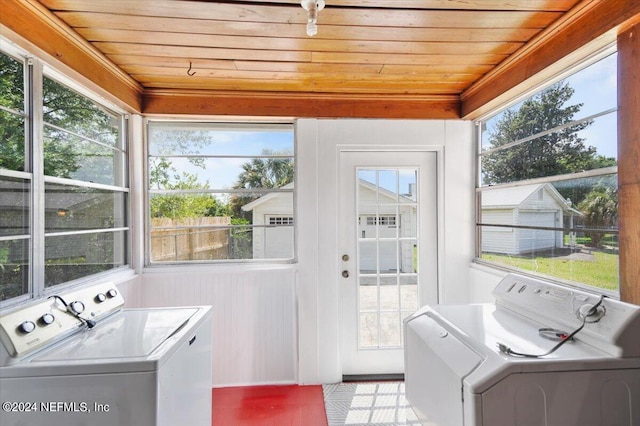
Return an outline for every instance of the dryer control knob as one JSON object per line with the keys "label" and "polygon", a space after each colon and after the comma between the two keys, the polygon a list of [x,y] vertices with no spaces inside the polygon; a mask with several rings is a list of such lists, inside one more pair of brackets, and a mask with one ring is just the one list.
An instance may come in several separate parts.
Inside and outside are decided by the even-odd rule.
{"label": "dryer control knob", "polygon": [[74,301],[69,304],[70,309],[77,314],[81,314],[85,309],[85,307],[83,303],[79,301]]}
{"label": "dryer control knob", "polygon": [[44,313],[40,318],[40,322],[45,325],[49,325],[53,323],[55,319],[54,315],[53,315],[50,313]]}
{"label": "dryer control knob", "polygon": [[21,332],[26,334],[30,333],[34,331],[36,327],[36,324],[32,321],[25,321],[21,323],[19,327],[18,327]]}
{"label": "dryer control knob", "polygon": [[113,298],[114,297],[118,294],[116,290],[115,289],[111,289],[107,291],[107,295],[109,298]]}
{"label": "dryer control knob", "polygon": [[100,293],[95,296],[95,300],[97,303],[101,303],[105,301],[106,299],[106,297],[104,293]]}

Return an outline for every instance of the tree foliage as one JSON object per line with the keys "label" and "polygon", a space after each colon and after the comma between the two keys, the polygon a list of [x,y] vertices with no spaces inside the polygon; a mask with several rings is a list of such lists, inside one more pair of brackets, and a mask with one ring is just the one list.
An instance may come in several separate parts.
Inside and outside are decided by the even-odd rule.
{"label": "tree foliage", "polygon": [[[264,156],[274,156],[275,158],[255,158],[241,166],[242,170],[237,179],[237,181],[233,188],[238,189],[273,189],[280,188],[292,182],[294,178],[294,165],[291,158],[276,158],[279,156],[289,156],[292,154],[286,150],[281,152],[264,149],[261,154]],[[242,211],[241,207],[257,198],[257,196],[234,196],[229,201],[229,208],[234,217],[249,219],[250,213]]]}
{"label": "tree foliage", "polygon": [[[204,190],[209,189],[209,182],[200,183],[197,173],[179,172],[172,162],[165,156],[174,155],[194,155],[199,153],[202,147],[210,142],[209,137],[205,132],[195,131],[152,129],[152,135],[154,156],[149,156],[149,187],[153,189],[170,190]],[[152,218],[169,218],[174,219],[223,216],[227,215],[227,207],[210,194],[198,194],[186,193],[184,194],[163,194],[153,195],[150,200],[150,213]],[[188,161],[193,167],[205,169],[203,158],[189,156]]]}
{"label": "tree foliage", "polygon": [[[2,140],[0,143],[0,167],[12,170],[21,171],[25,170],[25,138],[24,119],[18,115],[10,113],[0,109],[0,136]],[[16,111],[24,111],[24,76],[22,63],[0,53],[0,106]]]}
{"label": "tree foliage", "polygon": [[[88,143],[80,137],[72,135],[72,132],[108,145],[114,145],[118,137],[118,127],[111,121],[113,116],[107,113],[89,99],[46,77],[43,80],[43,95],[42,102],[44,126],[43,152],[44,158],[44,173],[49,176],[68,178],[79,178],[73,174],[83,168],[88,170],[92,181],[102,181],[97,176],[102,173],[108,175],[107,182],[112,182],[112,153],[95,143]],[[21,114],[25,110],[24,72],[22,63],[0,52],[0,105],[20,113],[18,114],[0,110],[0,130],[2,141],[0,148],[0,167],[20,171],[27,169],[26,164],[29,160],[26,155],[25,136],[25,120]],[[106,155],[109,159],[106,163],[110,168],[100,170],[105,163],[95,159]]]}
{"label": "tree foliage", "polygon": [[570,125],[576,115],[584,104],[568,104],[575,90],[566,83],[562,82],[554,85],[527,100],[516,110],[507,110],[489,133],[490,148],[496,148],[540,133],[550,129],[568,125],[557,131],[537,137],[532,140],[483,156],[482,164],[483,172],[483,180],[485,184],[495,184],[582,171],[616,164],[614,159],[597,155],[595,147],[585,146],[585,139],[578,136],[579,132],[591,125],[592,120]]}
{"label": "tree foliage", "polygon": [[586,196],[578,206],[578,208],[585,216],[585,224],[587,228],[601,229],[597,231],[589,231],[585,232],[591,239],[591,245],[596,247],[600,245],[605,233],[603,229],[617,225],[618,207],[617,195],[614,188],[602,186],[597,186],[590,192]]}
{"label": "tree foliage", "polygon": [[[256,158],[242,165],[242,170],[234,187],[235,188],[253,189],[258,188],[279,188],[293,181],[294,173],[293,163],[290,158]],[[290,152],[276,152],[269,150],[263,150],[261,155],[266,156],[290,155]]]}

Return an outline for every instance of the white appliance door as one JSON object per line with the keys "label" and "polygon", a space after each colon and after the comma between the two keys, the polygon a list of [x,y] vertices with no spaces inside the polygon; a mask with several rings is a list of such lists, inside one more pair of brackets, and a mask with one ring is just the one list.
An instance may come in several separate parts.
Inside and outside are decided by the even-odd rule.
{"label": "white appliance door", "polygon": [[406,397],[421,423],[434,426],[463,425],[464,412],[463,397],[463,378],[477,367],[484,358],[473,351],[447,330],[427,315],[421,315],[407,321],[405,328],[405,362],[405,389]]}

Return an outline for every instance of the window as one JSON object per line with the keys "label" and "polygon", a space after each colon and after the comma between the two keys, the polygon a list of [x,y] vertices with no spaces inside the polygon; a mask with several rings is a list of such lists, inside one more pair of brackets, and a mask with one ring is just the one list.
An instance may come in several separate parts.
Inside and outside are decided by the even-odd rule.
{"label": "window", "polygon": [[396,225],[396,217],[394,216],[366,216],[367,224],[368,225],[394,226]]}
{"label": "window", "polygon": [[147,264],[205,262],[248,261],[255,259],[294,259],[294,147],[293,126],[289,124],[181,122],[169,121],[150,121],[148,125],[148,212],[149,222]]}
{"label": "window", "polygon": [[617,112],[616,57],[614,53],[544,88],[525,100],[481,122],[479,158],[480,172],[478,190],[478,259],[493,265],[557,279],[573,285],[585,285],[613,291],[618,291],[617,153]]}
{"label": "window", "polygon": [[293,225],[293,217],[270,217],[269,220],[269,225]]}
{"label": "window", "polygon": [[[52,70],[45,69],[40,61],[33,59],[28,64],[23,55],[0,53],[0,117],[3,136],[0,159],[0,272],[2,279],[0,286],[0,300],[39,296],[47,293],[49,288],[127,265],[128,217],[127,213],[128,193],[126,134],[124,116],[109,110],[97,102],[62,83]],[[44,120],[37,122],[28,114],[32,110],[35,117],[42,116]],[[42,96],[33,95],[41,92],[29,88],[42,86]]]}

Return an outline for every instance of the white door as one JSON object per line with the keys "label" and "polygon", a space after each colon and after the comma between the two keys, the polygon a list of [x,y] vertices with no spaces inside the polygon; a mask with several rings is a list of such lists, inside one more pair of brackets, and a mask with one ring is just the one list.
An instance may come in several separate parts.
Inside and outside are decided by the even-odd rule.
{"label": "white door", "polygon": [[345,151],[340,153],[339,240],[341,270],[339,278],[341,299],[340,314],[340,347],[343,375],[393,374],[404,373],[402,320],[423,305],[437,303],[437,238],[436,153],[424,151],[398,152]]}

